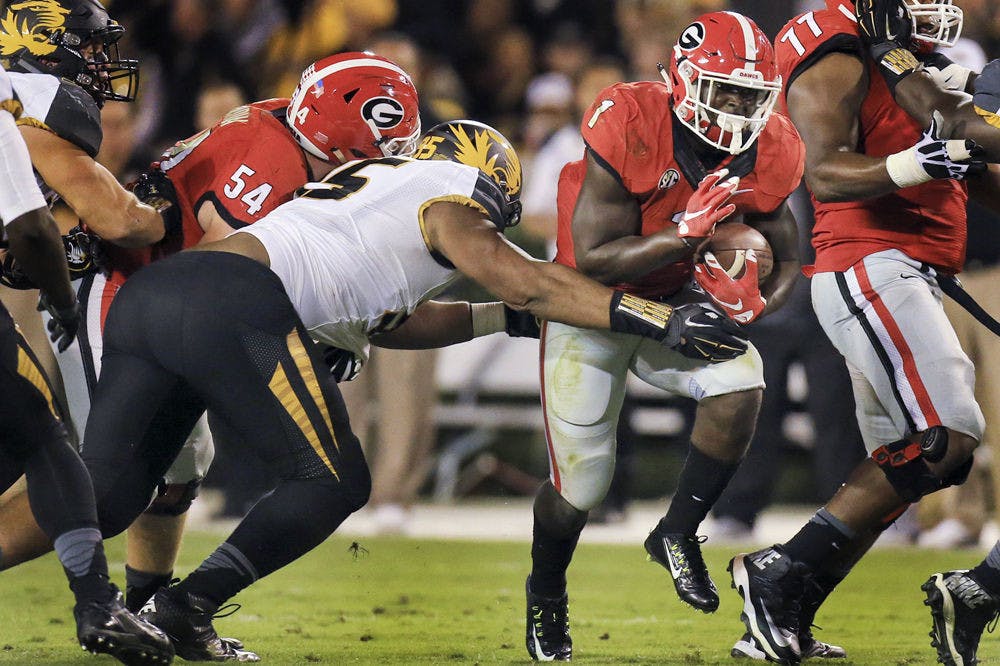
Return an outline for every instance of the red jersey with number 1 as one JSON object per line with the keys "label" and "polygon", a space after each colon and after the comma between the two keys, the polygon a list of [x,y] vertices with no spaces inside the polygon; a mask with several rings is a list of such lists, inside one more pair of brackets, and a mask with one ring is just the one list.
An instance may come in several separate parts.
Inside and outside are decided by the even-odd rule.
{"label": "red jersey with number 1", "polygon": [[[641,236],[649,236],[677,223],[684,213],[688,201],[706,171],[691,146],[701,140],[674,120],[669,89],[663,82],[618,83],[603,91],[584,115],[581,130],[588,150],[597,162],[615,176],[639,204],[641,211]],[[736,156],[720,153],[724,158],[708,170],[727,167],[742,179],[731,201],[737,205],[737,213],[770,213],[778,208],[799,183],[803,171],[804,151],[800,137],[786,116],[774,112],[757,141],[747,150]],[[576,266],[572,232],[573,214],[587,168],[585,159],[567,164],[560,176],[557,199],[558,213],[557,262],[572,267]],[[692,276],[693,262],[689,259],[664,265],[631,283],[615,286],[648,298],[667,297],[679,291]]]}
{"label": "red jersey with number 1", "polygon": [[[898,248],[912,258],[950,273],[960,272],[964,262],[966,239],[966,213],[967,189],[963,182],[952,180],[934,180],[879,197],[849,202],[822,203],[813,198],[815,223],[812,242],[816,250],[816,271],[844,271],[869,253]],[[829,53],[853,54],[867,63],[869,86],[860,110],[860,133],[858,151],[867,155],[881,157],[909,148],[919,140],[923,130],[893,99],[884,80],[860,43],[852,2],[827,0],[827,10],[806,13],[791,20],[777,35],[775,50],[785,94],[798,76]]]}
{"label": "red jersey with number 1", "polygon": [[196,245],[205,234],[195,214],[204,202],[211,202],[224,220],[235,230],[250,225],[293,197],[294,192],[310,178],[303,152],[284,123],[285,110],[290,102],[286,99],[271,99],[242,106],[230,112],[216,125],[176,144],[163,155],[159,164],[175,188],[182,218],[182,235],[139,250],[124,251],[109,247],[109,269],[125,278],[145,264]]}

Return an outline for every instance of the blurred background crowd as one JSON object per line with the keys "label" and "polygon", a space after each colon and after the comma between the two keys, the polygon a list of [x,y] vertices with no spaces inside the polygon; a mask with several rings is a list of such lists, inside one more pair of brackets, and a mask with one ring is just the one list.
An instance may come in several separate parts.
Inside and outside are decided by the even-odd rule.
{"label": "blurred background crowd", "polygon": [[[421,95],[423,127],[465,116],[493,124],[516,143],[524,166],[524,219],[513,239],[541,259],[551,256],[555,234],[557,178],[562,165],[583,155],[578,119],[602,88],[619,81],[658,80],[657,62],[667,62],[673,42],[694,16],[727,8],[749,15],[772,37],[794,14],[824,7],[824,0],[202,0],[104,0],[112,15],[128,28],[121,51],[141,61],[140,96],[135,104],[108,103],[103,110],[105,141],[99,160],[126,182],[171,144],[217,122],[226,111],[246,101],[291,95],[303,68],[316,59],[343,50],[370,50],[394,60],[411,74]],[[505,418],[513,400],[500,385],[498,402],[485,404],[477,393],[475,366],[466,380],[427,391],[427,383],[456,357],[439,353],[378,350],[360,380],[342,385],[374,472],[372,506],[387,530],[406,530],[407,508],[423,492],[443,498],[469,492],[530,493],[547,472],[538,408],[530,419]],[[751,327],[750,335],[764,356],[768,388],[751,454],[713,514],[721,534],[748,539],[760,512],[772,501],[825,501],[864,452],[855,425],[847,370],[813,318],[805,279],[787,307]],[[692,409],[679,403],[650,413],[659,398],[646,392],[632,398],[620,428],[619,476],[598,519],[619,520],[633,496],[662,497],[671,494],[683,447]],[[975,545],[998,505],[990,478],[991,446],[979,450],[976,479],[901,522],[896,535],[929,546]],[[965,12],[964,38],[950,57],[975,70],[1000,53],[1000,6],[986,0],[956,0]],[[226,489],[225,513],[240,515],[269,483],[267,471],[220,454],[209,481]],[[974,210],[971,220],[968,289],[987,291],[1000,250],[989,220]],[[474,403],[500,417],[458,427],[436,418],[442,401]],[[1000,387],[980,364],[980,403],[987,413],[989,444],[1000,416]],[[500,370],[511,382],[510,394],[535,390],[516,373],[536,374],[535,349],[519,345],[523,362]],[[973,359],[985,357],[992,342],[976,325],[956,324]],[[793,201],[802,232],[804,263],[809,263],[811,214],[807,195],[799,191]],[[675,427],[644,427],[640,414],[677,421]],[[499,352],[494,349],[484,356],[495,365]]]}

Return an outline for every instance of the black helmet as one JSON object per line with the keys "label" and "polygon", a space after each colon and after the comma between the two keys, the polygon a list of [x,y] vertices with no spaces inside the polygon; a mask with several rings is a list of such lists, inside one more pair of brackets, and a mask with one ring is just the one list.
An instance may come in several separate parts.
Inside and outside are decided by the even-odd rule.
{"label": "black helmet", "polygon": [[478,168],[498,190],[499,203],[502,208],[503,228],[516,225],[520,221],[521,205],[519,200],[522,178],[520,161],[511,143],[497,130],[485,124],[470,120],[457,120],[438,124],[426,132],[414,155],[415,159],[443,159],[457,162]]}
{"label": "black helmet", "polygon": [[[138,60],[120,58],[117,43],[126,30],[109,16],[104,7],[95,0],[4,0],[0,23],[0,57],[11,71],[48,74],[69,80],[89,92],[100,106],[105,100],[132,101],[137,91],[138,77]],[[90,45],[101,45],[96,55],[88,60],[81,50]]]}

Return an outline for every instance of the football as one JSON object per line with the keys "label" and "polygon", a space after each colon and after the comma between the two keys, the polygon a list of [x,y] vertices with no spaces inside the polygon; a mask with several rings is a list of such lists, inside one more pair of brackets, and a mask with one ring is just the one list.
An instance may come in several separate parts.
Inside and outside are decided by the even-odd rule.
{"label": "football", "polygon": [[704,248],[704,252],[711,252],[730,277],[737,279],[743,275],[746,262],[746,252],[749,248],[754,250],[758,264],[758,278],[761,283],[770,275],[773,267],[773,257],[770,246],[762,234],[754,228],[740,222],[721,222]]}

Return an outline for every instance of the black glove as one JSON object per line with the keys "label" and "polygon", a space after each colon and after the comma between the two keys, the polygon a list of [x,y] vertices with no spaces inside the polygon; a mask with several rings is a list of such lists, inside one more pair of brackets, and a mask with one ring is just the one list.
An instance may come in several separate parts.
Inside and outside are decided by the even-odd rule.
{"label": "black glove", "polygon": [[855,14],[858,21],[859,35],[892,91],[900,80],[915,70],[919,63],[913,53],[909,49],[912,37],[913,21],[909,12],[902,0],[855,0]]}
{"label": "black glove", "polygon": [[936,110],[932,115],[932,120],[929,126],[924,132],[919,142],[914,146],[917,160],[921,168],[933,179],[953,179],[960,180],[973,176],[978,176],[987,170],[987,163],[984,150],[973,140],[943,140],[939,138],[940,115]]}
{"label": "black glove", "polygon": [[324,346],[324,361],[329,368],[331,375],[338,384],[345,381],[350,381],[356,378],[360,372],[363,365],[362,359],[352,352],[333,346]]}
{"label": "black glove", "polygon": [[38,307],[38,311],[47,311],[51,318],[47,324],[50,340],[55,343],[59,352],[65,351],[72,343],[75,338],[82,320],[82,310],[78,301],[74,300],[72,306],[61,309],[55,308],[48,300],[47,294],[41,293]]}
{"label": "black glove", "polygon": [[134,183],[130,184],[133,193],[139,200],[155,209],[163,217],[166,237],[172,237],[180,234],[182,229],[181,209],[177,203],[176,190],[166,174],[157,167],[147,172],[142,173]]}
{"label": "black glove", "polygon": [[610,318],[612,331],[641,335],[658,340],[665,346],[678,351],[685,356],[714,363],[730,360],[741,355],[746,351],[748,344],[742,329],[738,324],[701,303],[694,303],[674,307],[644,299],[616,290],[611,302]]}
{"label": "black glove", "polygon": [[74,226],[66,235],[62,236],[69,271],[70,279],[74,280],[99,271],[101,267],[101,253],[100,240],[97,236],[89,234],[79,226]]}
{"label": "black glove", "polygon": [[27,290],[36,289],[37,287],[22,270],[19,264],[12,253],[7,249],[3,254],[2,260],[0,260],[0,284],[12,289],[21,290]]}
{"label": "black glove", "polygon": [[540,325],[538,319],[528,311],[522,310],[515,310],[504,304],[505,322],[505,330],[508,336],[513,337],[525,337],[537,339],[540,338]]}
{"label": "black glove", "polygon": [[879,45],[886,45],[891,44],[891,48],[909,46],[912,35],[912,17],[902,0],[856,0],[855,5],[855,13],[858,23],[860,37],[867,47],[873,48]]}
{"label": "black glove", "polygon": [[[746,352],[748,344],[741,327],[732,320],[700,303],[693,303],[675,307],[668,323],[668,336],[663,342],[688,357],[715,363],[731,360]],[[671,345],[672,340],[678,341]]]}
{"label": "black glove", "polygon": [[985,66],[975,80],[973,85],[974,91],[973,99],[976,112],[987,122],[995,127],[1000,128],[1000,60],[993,60]]}

